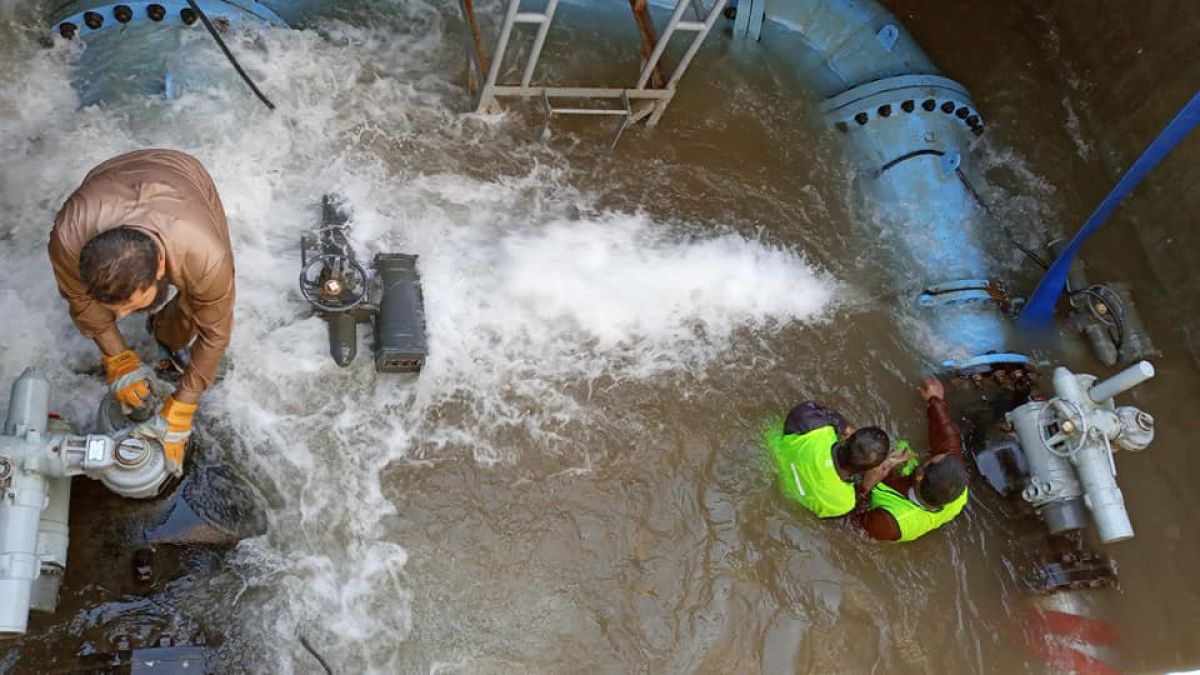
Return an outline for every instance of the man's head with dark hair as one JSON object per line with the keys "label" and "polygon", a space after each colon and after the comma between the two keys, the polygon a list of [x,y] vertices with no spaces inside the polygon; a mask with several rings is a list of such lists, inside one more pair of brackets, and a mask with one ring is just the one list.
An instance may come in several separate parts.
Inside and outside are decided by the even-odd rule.
{"label": "man's head with dark hair", "polygon": [[944,454],[924,462],[914,473],[914,486],[917,496],[926,506],[936,508],[943,506],[958,497],[967,486],[968,478],[964,463],[956,457]]}
{"label": "man's head with dark hair", "polygon": [[120,316],[151,306],[157,297],[158,282],[165,274],[165,264],[155,240],[146,234],[127,226],[121,226],[96,235],[84,245],[79,257],[79,274],[91,297]]}
{"label": "man's head with dark hair", "polygon": [[889,453],[890,441],[886,433],[880,428],[872,426],[858,429],[850,436],[838,444],[836,452],[838,465],[854,474],[859,474],[875,467],[885,460]]}

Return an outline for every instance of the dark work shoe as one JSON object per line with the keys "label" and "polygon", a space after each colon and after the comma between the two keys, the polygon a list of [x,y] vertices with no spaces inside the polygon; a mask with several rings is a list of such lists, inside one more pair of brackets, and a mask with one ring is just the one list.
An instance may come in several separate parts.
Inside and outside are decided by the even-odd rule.
{"label": "dark work shoe", "polygon": [[158,375],[170,381],[177,381],[190,363],[190,352],[188,347],[173,351],[164,343],[158,339],[155,333],[155,323],[158,313],[149,315],[146,324],[146,330],[157,346],[157,351],[154,368]]}

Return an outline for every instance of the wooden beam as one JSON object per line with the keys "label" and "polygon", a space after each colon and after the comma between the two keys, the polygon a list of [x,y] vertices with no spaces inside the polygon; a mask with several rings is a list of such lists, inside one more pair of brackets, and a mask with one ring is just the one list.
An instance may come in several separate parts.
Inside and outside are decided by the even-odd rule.
{"label": "wooden beam", "polygon": [[481,32],[475,14],[473,4],[473,0],[462,0],[465,17],[468,25],[473,42],[476,55],[476,60],[480,69],[479,76],[481,80],[486,79],[489,68],[489,64],[488,57],[484,50]]}
{"label": "wooden beam", "polygon": [[[643,69],[657,43],[657,38],[653,20],[649,10],[647,0],[630,0],[631,8],[641,36],[641,56]],[[664,88],[666,80],[663,74],[663,65],[664,57],[660,58],[653,71],[651,82],[653,88]]]}

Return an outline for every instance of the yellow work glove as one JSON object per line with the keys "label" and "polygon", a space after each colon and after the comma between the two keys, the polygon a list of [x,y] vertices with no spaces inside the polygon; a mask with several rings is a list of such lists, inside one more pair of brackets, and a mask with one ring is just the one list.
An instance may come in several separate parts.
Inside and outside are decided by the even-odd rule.
{"label": "yellow work glove", "polygon": [[134,351],[127,349],[114,356],[102,356],[102,361],[107,373],[107,381],[116,399],[123,405],[133,408],[140,407],[149,397],[151,393],[150,384],[153,380],[153,372],[141,362]]}
{"label": "yellow work glove", "polygon": [[181,473],[184,460],[185,450],[191,431],[193,418],[197,408],[196,404],[181,403],[168,395],[156,417],[133,428],[133,435],[158,441],[163,446],[166,469],[177,476]]}

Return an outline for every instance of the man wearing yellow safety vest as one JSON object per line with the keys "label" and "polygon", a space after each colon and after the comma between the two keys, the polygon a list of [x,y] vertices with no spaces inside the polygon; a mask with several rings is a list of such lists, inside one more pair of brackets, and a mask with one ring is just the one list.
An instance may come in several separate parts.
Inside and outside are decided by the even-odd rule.
{"label": "man wearing yellow safety vest", "polygon": [[877,427],[852,428],[841,415],[813,401],[807,401],[792,409],[786,419],[775,423],[766,432],[764,440],[779,473],[780,485],[785,496],[798,503],[821,518],[841,517],[851,513],[856,505],[857,495],[855,486],[866,471],[880,464],[888,455],[889,440],[885,432]]}
{"label": "man wearing yellow safety vest", "polygon": [[891,456],[863,478],[862,493],[869,502],[868,508],[854,515],[855,522],[874,540],[905,542],[914,540],[953,520],[968,502],[967,475],[963,459],[961,439],[944,400],[944,386],[937,379],[925,379],[920,394],[926,400],[931,450],[930,457],[919,464],[913,454],[906,449]]}

